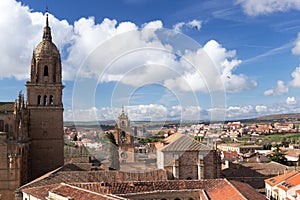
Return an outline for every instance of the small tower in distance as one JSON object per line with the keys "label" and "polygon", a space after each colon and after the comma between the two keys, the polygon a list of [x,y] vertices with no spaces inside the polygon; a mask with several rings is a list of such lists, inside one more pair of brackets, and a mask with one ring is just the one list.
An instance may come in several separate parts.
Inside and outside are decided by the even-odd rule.
{"label": "small tower in distance", "polygon": [[134,162],[134,140],[131,131],[130,122],[129,118],[125,112],[123,107],[122,106],[122,111],[120,115],[118,116],[116,126],[116,131],[114,135],[117,144],[119,148],[119,152],[120,162],[121,164],[130,163]]}

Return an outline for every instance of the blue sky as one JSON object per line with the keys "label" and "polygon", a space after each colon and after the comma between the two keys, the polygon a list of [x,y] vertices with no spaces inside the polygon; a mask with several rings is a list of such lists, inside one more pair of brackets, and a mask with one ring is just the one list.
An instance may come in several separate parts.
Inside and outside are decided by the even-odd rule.
{"label": "blue sky", "polygon": [[29,76],[29,67],[33,49],[41,40],[43,27],[45,23],[45,10],[48,5],[50,23],[54,42],[61,51],[63,68],[64,94],[65,120],[101,120],[114,119],[123,105],[132,120],[183,120],[232,119],[247,118],[271,114],[300,112],[300,70],[299,65],[300,47],[300,4],[298,0],[232,0],[223,1],[213,0],[199,1],[189,0],[183,1],[139,0],[97,1],[99,0],[79,1],[64,0],[60,1],[48,0],[1,0],[0,5],[0,71],[0,101],[14,101],[19,90],[26,91],[24,85]]}

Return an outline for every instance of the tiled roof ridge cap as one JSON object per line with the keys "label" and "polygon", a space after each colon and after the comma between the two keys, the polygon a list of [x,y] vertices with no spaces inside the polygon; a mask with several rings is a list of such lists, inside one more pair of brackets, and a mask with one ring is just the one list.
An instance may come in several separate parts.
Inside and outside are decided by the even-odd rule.
{"label": "tiled roof ridge cap", "polygon": [[231,182],[226,179],[225,180],[232,188],[233,186],[233,189],[237,191],[240,196],[244,199],[247,200],[247,198],[243,195],[239,189],[234,186]]}
{"label": "tiled roof ridge cap", "polygon": [[182,193],[180,192],[197,192],[202,190],[204,189],[186,189],[174,190],[176,189],[168,190],[161,189],[159,190],[147,191],[137,192],[125,194],[121,193],[120,194],[116,194],[114,195],[119,195],[121,194],[125,196],[127,195],[131,195],[142,194],[140,193],[145,194],[150,194],[164,192],[174,192],[174,193],[178,192]]}
{"label": "tiled roof ridge cap", "polygon": [[[89,190],[85,189],[75,186],[71,185],[67,183],[62,182],[61,184],[60,182],[60,184],[57,188],[61,186],[65,186],[75,189],[83,191],[97,195],[102,196],[100,197],[105,197],[105,195],[99,193]],[[55,189],[55,188],[51,190],[49,191],[51,191]]]}
{"label": "tiled roof ridge cap", "polygon": [[198,192],[201,193],[204,195],[205,199],[203,200],[209,200],[209,198],[205,189],[202,189]]}
{"label": "tiled roof ridge cap", "polygon": [[61,184],[57,183],[53,183],[53,184],[44,185],[40,186],[42,185],[30,187],[28,188],[24,188],[24,190],[28,190],[41,188],[53,186],[58,186]]}
{"label": "tiled roof ridge cap", "polygon": [[[47,178],[54,176],[54,175],[59,173],[63,171],[58,171],[64,166],[62,166],[45,174],[41,176],[36,179],[33,180],[18,188],[19,189],[24,189],[31,185],[32,184],[36,183],[37,182],[41,181]],[[36,187],[38,187],[37,185]]]}

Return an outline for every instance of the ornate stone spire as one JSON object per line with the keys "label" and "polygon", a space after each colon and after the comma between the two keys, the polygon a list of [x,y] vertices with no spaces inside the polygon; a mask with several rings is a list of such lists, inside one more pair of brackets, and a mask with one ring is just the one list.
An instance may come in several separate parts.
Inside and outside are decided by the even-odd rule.
{"label": "ornate stone spire", "polygon": [[48,12],[46,12],[46,26],[44,28],[43,36],[43,40],[45,40],[52,41],[51,30],[49,26],[48,17]]}

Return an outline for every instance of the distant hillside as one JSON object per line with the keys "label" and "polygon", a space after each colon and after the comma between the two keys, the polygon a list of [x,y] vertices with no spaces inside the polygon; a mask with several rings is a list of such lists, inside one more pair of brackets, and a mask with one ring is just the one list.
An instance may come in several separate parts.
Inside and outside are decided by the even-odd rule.
{"label": "distant hillside", "polygon": [[281,120],[288,121],[292,120],[295,121],[300,121],[300,113],[293,113],[289,114],[280,114],[270,115],[258,117],[257,117],[249,120],[254,121],[275,121],[273,120],[283,121]]}

